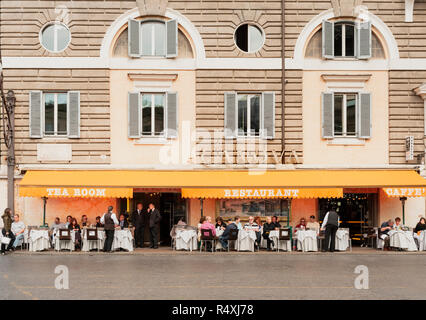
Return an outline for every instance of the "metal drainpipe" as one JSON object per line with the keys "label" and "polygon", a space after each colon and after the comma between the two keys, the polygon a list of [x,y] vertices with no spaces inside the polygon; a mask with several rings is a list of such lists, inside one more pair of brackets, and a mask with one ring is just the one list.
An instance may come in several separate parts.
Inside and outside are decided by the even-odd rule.
{"label": "metal drainpipe", "polygon": [[281,130],[282,160],[282,164],[285,164],[285,134],[284,130],[285,130],[284,122],[285,114],[284,112],[285,108],[284,109],[286,99],[285,98],[286,91],[285,88],[286,81],[285,72],[285,17],[285,0],[282,0],[282,81],[282,93],[281,120]]}

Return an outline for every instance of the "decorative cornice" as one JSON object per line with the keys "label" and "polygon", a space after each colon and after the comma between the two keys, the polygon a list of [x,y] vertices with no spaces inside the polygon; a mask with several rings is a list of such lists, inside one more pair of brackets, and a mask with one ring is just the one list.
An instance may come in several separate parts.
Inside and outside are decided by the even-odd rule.
{"label": "decorative cornice", "polygon": [[169,82],[174,81],[178,78],[178,74],[170,74],[150,73],[128,73],[128,78],[133,81],[165,81]]}
{"label": "decorative cornice", "polygon": [[414,92],[418,95],[423,99],[426,100],[426,83],[423,83],[422,85],[414,89]]}
{"label": "decorative cornice", "polygon": [[366,82],[371,78],[371,74],[322,74],[321,76],[324,81],[327,82]]}
{"label": "decorative cornice", "polygon": [[363,0],[331,0],[332,5],[334,12],[335,17],[355,17],[357,14],[355,9],[363,3]]}

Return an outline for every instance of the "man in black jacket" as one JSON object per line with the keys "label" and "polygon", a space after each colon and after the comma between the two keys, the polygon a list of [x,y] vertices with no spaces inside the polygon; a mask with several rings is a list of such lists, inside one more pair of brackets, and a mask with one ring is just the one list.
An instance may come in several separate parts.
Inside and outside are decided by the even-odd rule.
{"label": "man in black jacket", "polygon": [[150,248],[158,249],[158,230],[157,230],[159,222],[161,221],[161,216],[159,212],[155,207],[154,204],[150,203],[148,211],[149,215],[150,238]]}
{"label": "man in black jacket", "polygon": [[225,250],[227,250],[229,243],[228,245],[228,241],[231,230],[236,230],[238,229],[238,225],[240,222],[240,218],[237,216],[236,216],[234,221],[228,224],[221,237],[220,235],[219,240],[222,246]]}
{"label": "man in black jacket", "polygon": [[135,228],[135,244],[136,248],[138,247],[142,248],[143,247],[145,226],[147,221],[149,217],[148,213],[142,211],[143,207],[142,203],[138,202],[137,205],[136,209],[133,213],[131,219],[132,223]]}
{"label": "man in black jacket", "polygon": [[335,239],[339,224],[339,216],[335,209],[337,209],[334,205],[329,212],[328,211],[326,215],[324,218],[323,223],[321,229],[324,230],[325,228],[325,246],[326,247],[321,250],[324,252],[328,250],[331,252],[335,252]]}

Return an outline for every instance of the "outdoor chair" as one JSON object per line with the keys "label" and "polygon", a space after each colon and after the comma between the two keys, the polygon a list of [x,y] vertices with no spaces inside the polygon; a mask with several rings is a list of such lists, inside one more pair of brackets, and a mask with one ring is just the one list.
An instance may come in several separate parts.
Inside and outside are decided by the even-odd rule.
{"label": "outdoor chair", "polygon": [[[235,244],[236,242],[238,247],[238,234],[239,230],[237,229],[231,229],[229,234],[228,241],[228,253],[230,250],[230,241],[233,241]],[[237,251],[239,251],[239,248],[237,248]]]}
{"label": "outdoor chair", "polygon": [[97,248],[99,252],[101,245],[100,240],[98,236],[98,229],[96,228],[87,228],[82,230],[84,231],[82,232],[86,232],[86,238],[88,242],[92,241],[96,241],[97,243]]}
{"label": "outdoor chair", "polygon": [[[59,229],[58,231],[59,233],[57,247],[55,246],[56,251],[60,251],[62,242],[72,242],[71,231],[68,229]],[[71,247],[72,248],[72,244]],[[70,250],[72,251],[72,249]]]}
{"label": "outdoor chair", "polygon": [[[283,228],[279,229],[279,236],[277,240],[277,252],[279,252],[280,248],[280,243],[283,241],[291,241],[291,229],[289,228]],[[291,247],[291,242],[290,245]]]}
{"label": "outdoor chair", "polygon": [[363,239],[364,241],[363,246],[364,246],[368,247],[370,243],[372,248],[374,247],[374,239],[376,239],[376,231],[374,227],[365,227],[364,230],[363,235]]}
{"label": "outdoor chair", "polygon": [[320,230],[318,235],[317,238],[319,242],[319,250],[321,251],[323,248],[323,243],[325,240],[325,232],[324,230]]}
{"label": "outdoor chair", "polygon": [[207,243],[209,243],[211,244],[212,252],[216,251],[215,250],[215,247],[216,237],[213,236],[213,233],[211,229],[201,229],[201,234],[200,241],[201,239],[200,248],[200,252],[202,251],[203,245],[204,244],[205,249],[207,252]]}

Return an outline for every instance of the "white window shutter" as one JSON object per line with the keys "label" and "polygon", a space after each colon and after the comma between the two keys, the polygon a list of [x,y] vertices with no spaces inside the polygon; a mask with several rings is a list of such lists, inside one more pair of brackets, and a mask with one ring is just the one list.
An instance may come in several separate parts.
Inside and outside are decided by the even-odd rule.
{"label": "white window shutter", "polygon": [[178,24],[177,20],[168,20],[170,21],[166,21],[166,57],[169,58],[177,57],[178,53]]}
{"label": "white window shutter", "polygon": [[139,92],[129,92],[128,95],[128,138],[141,138],[141,101]]}
{"label": "white window shutter", "polygon": [[29,96],[29,133],[31,138],[42,138],[43,134],[42,123],[43,123],[42,118],[43,113],[42,108],[43,99],[42,98],[42,91],[30,91]]}
{"label": "white window shutter", "polygon": [[372,124],[372,117],[371,98],[371,94],[369,93],[360,93],[359,96],[359,138],[362,138],[367,139],[371,138]]}
{"label": "white window shutter", "polygon": [[237,124],[237,93],[235,92],[228,92],[224,94],[224,95],[225,127],[224,126],[225,134],[225,138],[236,138]]}
{"label": "white window shutter", "polygon": [[322,26],[322,52],[323,58],[330,59],[334,58],[334,22],[331,22],[324,20]]}
{"label": "white window shutter", "polygon": [[333,138],[334,134],[334,94],[332,93],[322,93],[322,136],[324,139],[328,139]]}
{"label": "white window shutter", "polygon": [[372,51],[371,47],[372,45],[371,22],[367,21],[369,22],[359,23],[357,29],[357,47],[356,45],[357,51],[357,57],[360,59],[367,59],[371,58],[372,52]]}
{"label": "white window shutter", "polygon": [[263,127],[263,137],[267,139],[273,139],[275,135],[275,93],[273,92],[265,92],[263,93],[262,93]]}
{"label": "white window shutter", "polygon": [[167,138],[177,138],[178,136],[178,96],[176,92],[168,92],[167,95],[166,99],[167,103],[167,108],[166,112],[167,116],[166,121],[166,134]]}
{"label": "white window shutter", "polygon": [[67,100],[68,104],[67,109],[67,117],[68,137],[71,138],[80,138],[80,91],[69,91],[67,94]]}
{"label": "white window shutter", "polygon": [[128,52],[130,57],[140,57],[141,53],[141,26],[140,21],[132,19],[129,19],[128,26]]}

